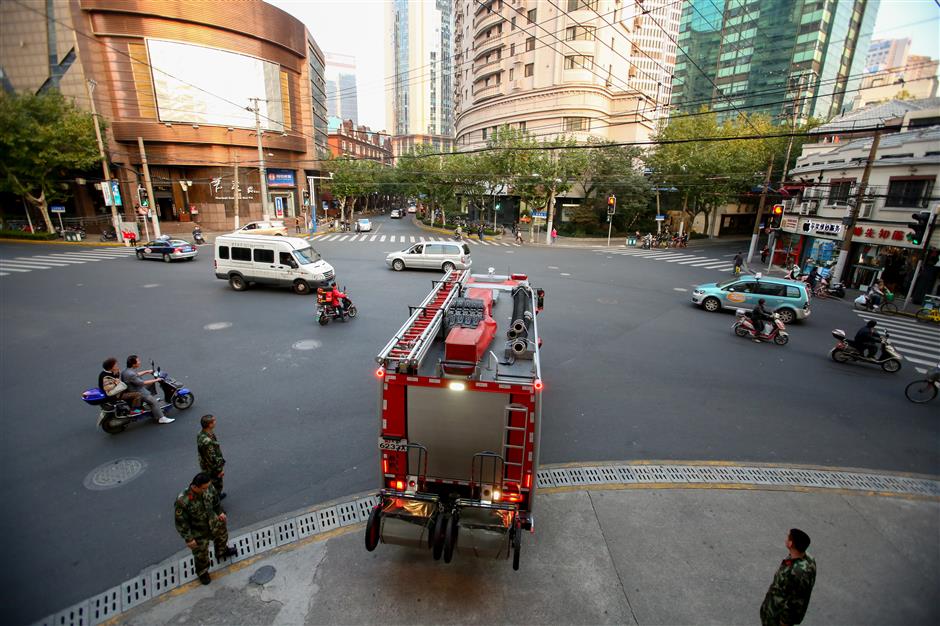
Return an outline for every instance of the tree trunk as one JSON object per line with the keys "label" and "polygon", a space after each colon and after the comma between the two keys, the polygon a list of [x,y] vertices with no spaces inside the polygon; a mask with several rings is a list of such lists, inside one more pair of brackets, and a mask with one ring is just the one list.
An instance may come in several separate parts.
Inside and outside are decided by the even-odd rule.
{"label": "tree trunk", "polygon": [[340,223],[344,222],[346,213],[345,212],[346,198],[347,197],[343,196],[339,199],[340,203],[339,208],[340,208],[339,219]]}
{"label": "tree trunk", "polygon": [[45,223],[47,230],[47,232],[52,233],[56,232],[50,217],[47,203],[44,191],[43,190],[38,198],[37,198],[27,193],[25,198],[33,205],[38,208]]}
{"label": "tree trunk", "polygon": [[546,225],[545,242],[548,246],[552,243],[551,238],[551,230],[552,232],[555,213],[555,187],[553,186],[550,190],[546,208],[547,218]]}

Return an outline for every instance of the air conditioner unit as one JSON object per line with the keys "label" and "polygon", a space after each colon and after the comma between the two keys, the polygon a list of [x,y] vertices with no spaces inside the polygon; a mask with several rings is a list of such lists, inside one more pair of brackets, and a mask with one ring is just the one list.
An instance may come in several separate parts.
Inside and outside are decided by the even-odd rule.
{"label": "air conditioner unit", "polygon": [[800,203],[799,208],[799,215],[816,215],[818,205],[816,201],[811,200]]}
{"label": "air conditioner unit", "polygon": [[873,211],[874,203],[874,199],[865,199],[861,204],[858,213],[857,218],[861,219],[870,218]]}

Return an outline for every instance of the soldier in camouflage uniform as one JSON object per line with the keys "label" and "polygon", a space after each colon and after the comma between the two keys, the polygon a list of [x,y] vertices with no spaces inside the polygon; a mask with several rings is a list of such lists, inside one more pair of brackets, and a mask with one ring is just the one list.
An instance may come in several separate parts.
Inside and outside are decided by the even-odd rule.
{"label": "soldier in camouflage uniform", "polygon": [[227,494],[223,490],[223,484],[225,460],[221,451],[220,445],[214,433],[214,428],[216,424],[216,419],[214,415],[208,414],[201,417],[201,423],[202,429],[197,436],[197,445],[199,465],[202,471],[209,475],[215,488],[219,495],[220,500],[225,498]]}
{"label": "soldier in camouflage uniform", "polygon": [[209,542],[214,541],[216,557],[219,561],[237,554],[237,549],[228,546],[227,518],[221,506],[219,497],[211,483],[210,477],[204,473],[199,473],[193,479],[189,487],[178,496],[175,503],[175,523],[176,529],[193,553],[196,573],[201,583],[208,584],[211,580],[209,573]]}
{"label": "soldier in camouflage uniform", "polygon": [[801,623],[807,610],[816,576],[816,564],[813,558],[805,553],[811,541],[806,533],[798,529],[791,529],[788,534],[786,543],[790,556],[784,559],[774,576],[773,581],[760,608],[760,618],[763,626],[789,626]]}

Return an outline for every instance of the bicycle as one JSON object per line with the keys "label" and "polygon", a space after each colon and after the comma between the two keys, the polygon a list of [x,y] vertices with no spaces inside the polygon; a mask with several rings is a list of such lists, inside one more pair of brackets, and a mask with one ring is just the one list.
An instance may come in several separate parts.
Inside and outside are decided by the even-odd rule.
{"label": "bicycle", "polygon": [[925,379],[914,381],[908,384],[905,389],[905,395],[910,402],[919,404],[928,402],[934,399],[938,394],[938,388],[940,388],[940,363],[929,373]]}
{"label": "bicycle", "polygon": [[916,320],[924,322],[932,322],[936,324],[940,324],[940,308],[923,307],[916,314]]}

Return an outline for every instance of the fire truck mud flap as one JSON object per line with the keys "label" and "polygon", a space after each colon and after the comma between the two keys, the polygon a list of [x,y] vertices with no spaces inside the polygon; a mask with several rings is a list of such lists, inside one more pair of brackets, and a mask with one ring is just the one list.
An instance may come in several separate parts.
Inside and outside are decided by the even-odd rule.
{"label": "fire truck mud flap", "polygon": [[421,548],[433,548],[437,557],[439,557],[443,541],[443,523],[438,520],[443,516],[437,495],[394,493],[383,493],[379,504],[371,511],[366,527],[365,542],[367,550],[373,551],[379,542],[389,544]]}
{"label": "fire truck mud flap", "polygon": [[457,501],[453,517],[449,520],[453,531],[446,534],[444,546],[445,561],[449,561],[448,554],[455,551],[461,554],[487,559],[503,559],[513,555],[513,568],[518,570],[522,530],[516,507],[512,505],[491,504],[462,499]]}

